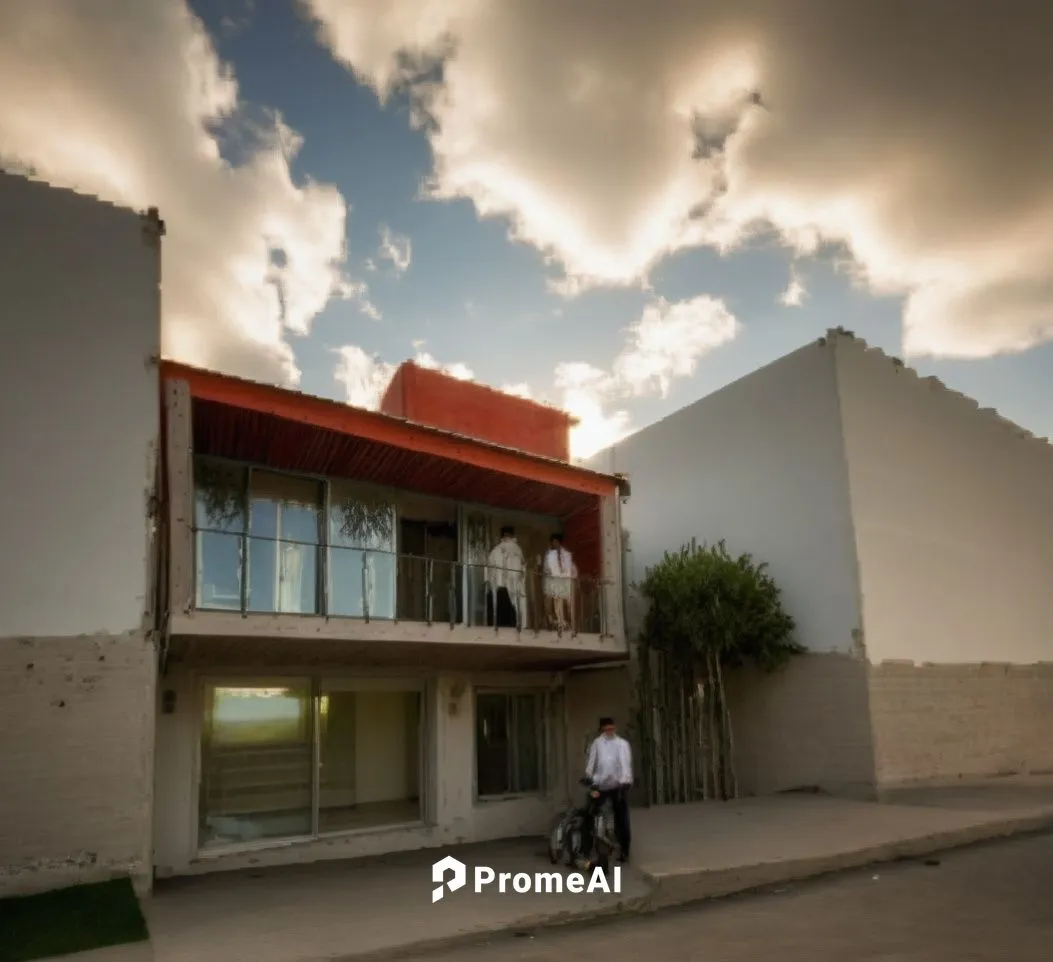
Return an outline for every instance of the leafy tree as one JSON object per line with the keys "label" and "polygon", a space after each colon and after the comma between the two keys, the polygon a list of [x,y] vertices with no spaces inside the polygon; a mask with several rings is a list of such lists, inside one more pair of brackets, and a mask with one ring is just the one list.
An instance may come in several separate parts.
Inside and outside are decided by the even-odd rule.
{"label": "leafy tree", "polygon": [[339,536],[347,545],[365,549],[374,548],[388,550],[393,539],[395,510],[394,501],[382,494],[368,489],[348,488],[333,504],[334,516],[339,519]]}
{"label": "leafy tree", "polygon": [[204,528],[225,531],[243,531],[246,523],[247,511],[246,472],[243,466],[197,457],[194,462],[194,484],[198,515],[197,524]]}
{"label": "leafy tree", "polygon": [[776,671],[804,648],[793,640],[794,620],[782,608],[779,589],[763,563],[756,563],[750,554],[731,556],[723,540],[711,546],[691,544],[665,556],[636,587],[648,605],[639,641],[640,667],[640,728],[651,776],[653,801],[685,801],[696,797],[700,782],[704,797],[732,798],[738,793],[733,762],[733,733],[724,684],[724,673],[751,664],[766,672]]}

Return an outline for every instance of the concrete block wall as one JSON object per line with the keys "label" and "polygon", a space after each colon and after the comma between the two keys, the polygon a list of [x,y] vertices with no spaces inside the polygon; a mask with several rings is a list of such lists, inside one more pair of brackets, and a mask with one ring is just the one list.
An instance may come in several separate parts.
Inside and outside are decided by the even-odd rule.
{"label": "concrete block wall", "polygon": [[869,668],[869,684],[876,762],[883,790],[919,784],[943,783],[1016,774],[1053,774],[1053,665],[962,664],[920,665],[898,662],[886,662]]}
{"label": "concrete block wall", "polygon": [[0,557],[0,896],[129,873],[143,891],[150,885],[155,654],[152,637],[153,535],[150,500],[155,496],[159,438],[160,240],[163,228],[158,219],[25,178],[0,172],[0,382],[5,388],[0,413],[0,525],[5,547]]}
{"label": "concrete block wall", "polygon": [[153,645],[140,632],[118,637],[104,635],[69,638],[25,638],[0,640],[0,854],[0,895],[27,893],[126,874],[144,889],[150,877],[151,821],[155,654]]}

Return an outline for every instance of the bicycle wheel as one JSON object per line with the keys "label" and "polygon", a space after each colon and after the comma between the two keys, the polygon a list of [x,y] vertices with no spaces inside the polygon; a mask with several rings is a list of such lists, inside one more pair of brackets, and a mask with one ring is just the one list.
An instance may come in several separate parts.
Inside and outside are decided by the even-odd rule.
{"label": "bicycle wheel", "polygon": [[566,837],[564,819],[560,818],[553,827],[549,833],[548,846],[548,852],[551,864],[555,865],[561,861],[564,851],[566,843]]}

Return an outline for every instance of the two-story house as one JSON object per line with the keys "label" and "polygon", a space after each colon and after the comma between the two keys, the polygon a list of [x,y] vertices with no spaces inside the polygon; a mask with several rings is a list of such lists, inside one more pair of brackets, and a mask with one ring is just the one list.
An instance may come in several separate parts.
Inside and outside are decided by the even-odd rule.
{"label": "two-story house", "polygon": [[[568,417],[554,410],[409,365],[396,376],[379,413],[161,361],[161,219],[0,172],[0,288],[4,290],[0,422],[0,771],[0,896],[129,874],[143,892],[154,877],[273,862],[359,855],[543,831],[581,769],[583,748],[623,671],[588,667],[626,663],[621,582],[619,479],[568,463]],[[537,562],[559,530],[579,570],[557,611]],[[491,552],[509,525],[524,553],[524,570],[515,585],[492,567]]]}
{"label": "two-story house", "polygon": [[[378,412],[168,362],[162,364],[164,441],[162,607],[168,613],[161,641],[155,768],[154,861],[159,876],[243,865],[352,856],[542,832],[581,769],[582,742],[594,730],[596,706],[586,696],[575,706],[577,670],[628,658],[622,606],[619,479],[569,464],[566,414],[407,363],[398,372]],[[560,533],[577,569],[558,608],[542,563],[554,533]],[[490,555],[509,527],[523,552],[525,570],[502,600],[494,589],[507,581]]]}

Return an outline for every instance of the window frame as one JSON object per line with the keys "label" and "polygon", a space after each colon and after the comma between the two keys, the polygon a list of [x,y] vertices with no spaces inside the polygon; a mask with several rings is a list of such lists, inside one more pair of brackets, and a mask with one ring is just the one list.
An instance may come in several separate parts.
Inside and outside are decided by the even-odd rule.
{"label": "window frame", "polygon": [[[482,627],[470,623],[470,594],[464,556],[466,514],[476,512],[483,514],[494,529],[505,523],[521,524],[533,528],[555,530],[560,525],[559,518],[436,495],[424,495],[407,488],[377,484],[364,480],[293,471],[218,455],[193,453],[191,479],[193,507],[191,530],[193,545],[193,608],[205,612],[238,612],[247,617],[283,617],[394,621],[399,619],[373,613],[366,615],[335,614],[330,611],[332,591],[330,560],[334,549],[331,537],[332,489],[346,485],[387,500],[393,500],[394,552],[396,563],[392,586],[395,608],[398,612],[399,581],[397,563],[402,556],[399,540],[399,523],[403,516],[399,499],[422,499],[427,502],[457,508],[457,568],[462,571],[462,587],[458,592],[462,606],[462,618],[455,624],[459,627]],[[316,551],[315,593],[317,612],[285,612],[250,608],[249,600],[250,578],[249,546],[252,540],[251,524],[252,477],[254,472],[317,483],[322,486],[318,543],[296,542]],[[199,462],[244,472],[241,488],[242,523],[239,530],[226,530],[198,524],[196,467]],[[203,535],[210,533],[236,538],[239,548],[240,597],[236,608],[231,605],[215,606],[205,604],[203,596]],[[392,552],[357,548],[365,555],[386,555]]]}
{"label": "window frame", "polygon": [[[195,750],[192,769],[191,842],[195,859],[210,860],[233,854],[370,834],[428,828],[436,792],[433,784],[432,735],[435,724],[433,684],[427,677],[419,675],[360,675],[330,671],[295,671],[261,675],[228,669],[214,669],[194,674],[194,708]],[[291,686],[309,682],[309,713],[312,745],[311,830],[308,834],[279,836],[256,840],[202,845],[200,840],[201,794],[204,763],[207,694],[212,687],[274,688]],[[420,818],[409,822],[394,822],[365,827],[324,832],[319,830],[321,740],[320,735],[320,700],[326,690],[352,692],[382,691],[417,694],[420,706],[418,734],[418,767],[420,782]]]}
{"label": "window frame", "polygon": [[[511,686],[501,687],[477,686],[473,688],[472,716],[473,760],[473,796],[476,803],[486,803],[547,797],[550,793],[551,762],[549,756],[552,728],[549,690],[538,687],[519,687]],[[478,713],[480,696],[500,696],[511,706],[512,718],[516,719],[515,698],[530,694],[538,700],[541,716],[541,724],[536,736],[539,765],[539,782],[537,790],[523,791],[511,791],[494,794],[481,794],[479,790],[479,744]],[[513,770],[516,740],[513,719],[510,723],[510,735],[509,742],[513,749],[508,758],[509,782],[514,783]]]}

